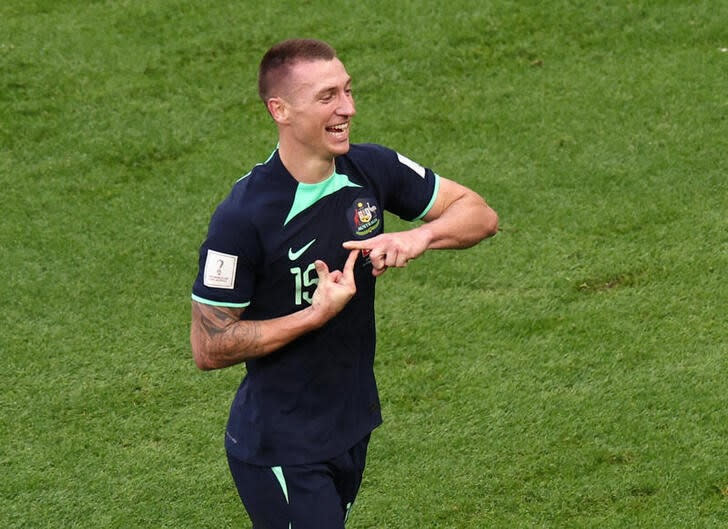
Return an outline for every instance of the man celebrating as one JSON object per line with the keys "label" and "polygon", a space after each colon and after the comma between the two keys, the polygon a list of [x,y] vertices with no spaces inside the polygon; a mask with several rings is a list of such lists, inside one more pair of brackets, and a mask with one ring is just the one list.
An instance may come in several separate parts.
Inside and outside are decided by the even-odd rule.
{"label": "man celebrating", "polygon": [[[192,293],[191,345],[197,367],[208,370],[246,362],[247,372],[232,403],[225,439],[229,466],[242,501],[256,529],[342,529],[361,483],[370,433],[382,420],[373,369],[375,343],[374,292],[376,278],[391,267],[402,267],[431,248],[468,248],[497,231],[497,216],[478,194],[421,166],[393,150],[374,144],[349,144],[349,132],[355,110],[350,77],[332,47],[318,40],[296,39],[275,44],[263,57],[259,72],[259,94],[278,129],[279,145],[268,159],[239,180],[212,216],[207,237],[200,250],[199,271]],[[385,209],[407,220],[426,221],[404,232],[383,233]]]}

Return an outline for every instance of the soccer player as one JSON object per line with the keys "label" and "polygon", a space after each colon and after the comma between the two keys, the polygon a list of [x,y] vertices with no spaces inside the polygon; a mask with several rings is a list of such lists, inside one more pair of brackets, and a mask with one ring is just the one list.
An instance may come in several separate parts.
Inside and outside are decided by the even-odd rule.
{"label": "soccer player", "polygon": [[[427,169],[393,150],[374,144],[349,144],[350,130],[355,111],[351,79],[332,46],[318,40],[294,39],[274,45],[263,57],[259,71],[259,93],[278,130],[279,144],[270,157],[239,180],[212,216],[207,236],[200,249],[199,272],[192,293],[191,344],[195,362],[204,371],[246,362],[247,372],[232,403],[225,438],[229,466],[242,501],[256,529],[342,529],[361,483],[370,433],[382,422],[373,366],[375,347],[374,292],[376,278],[392,267],[401,268],[430,248],[468,248],[497,231],[497,216],[478,194]],[[424,220],[410,230],[384,234],[384,210],[408,220]]]}

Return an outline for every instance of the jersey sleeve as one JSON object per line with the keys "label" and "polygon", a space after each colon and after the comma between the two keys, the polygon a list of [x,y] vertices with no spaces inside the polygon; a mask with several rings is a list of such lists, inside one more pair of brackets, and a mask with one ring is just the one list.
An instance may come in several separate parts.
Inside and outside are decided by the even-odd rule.
{"label": "jersey sleeve", "polygon": [[440,177],[432,170],[424,167],[396,151],[380,146],[372,146],[377,152],[377,162],[382,165],[377,169],[378,179],[385,209],[408,221],[418,220],[425,216],[433,206],[439,189]]}
{"label": "jersey sleeve", "polygon": [[256,265],[260,256],[260,247],[255,228],[243,215],[231,211],[227,201],[219,206],[211,220],[206,239],[200,247],[198,273],[192,291],[192,300],[209,305],[237,308],[243,308],[249,305],[254,293]]}

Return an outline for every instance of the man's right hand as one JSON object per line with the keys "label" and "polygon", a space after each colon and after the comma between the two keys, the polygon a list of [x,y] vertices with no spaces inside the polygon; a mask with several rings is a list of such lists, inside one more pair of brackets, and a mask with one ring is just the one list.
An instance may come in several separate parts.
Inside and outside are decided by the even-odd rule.
{"label": "man's right hand", "polygon": [[342,271],[338,270],[329,271],[327,264],[320,260],[315,261],[315,267],[318,277],[318,284],[312,298],[312,308],[321,320],[321,325],[326,323],[342,310],[356,293],[356,286],[354,276],[354,266],[359,254],[359,249],[351,250]]}
{"label": "man's right hand", "polygon": [[233,309],[200,303],[192,301],[192,316],[190,338],[195,361],[198,367],[205,370],[222,368],[268,354],[282,347],[298,337],[324,325],[344,308],[356,292],[356,288],[353,269],[360,250],[351,250],[342,271],[330,271],[323,261],[315,261],[318,278],[318,284],[313,296],[311,306],[287,315],[267,320],[241,320],[244,309]]}

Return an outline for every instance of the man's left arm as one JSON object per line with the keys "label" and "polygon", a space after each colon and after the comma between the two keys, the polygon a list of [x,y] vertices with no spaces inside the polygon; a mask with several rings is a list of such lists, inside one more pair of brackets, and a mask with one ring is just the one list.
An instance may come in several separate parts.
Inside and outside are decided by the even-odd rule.
{"label": "man's left arm", "polygon": [[405,267],[409,261],[418,257],[429,249],[448,249],[467,248],[496,233],[498,228],[498,218],[496,212],[474,191],[453,181],[441,177],[439,190],[433,206],[423,218],[425,223],[411,230],[382,234],[372,238],[360,241],[347,241],[342,245],[347,249],[358,249],[368,251],[375,276],[381,275],[389,267]]}

